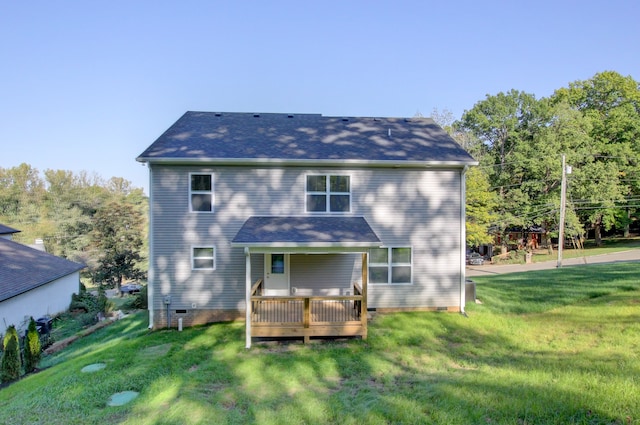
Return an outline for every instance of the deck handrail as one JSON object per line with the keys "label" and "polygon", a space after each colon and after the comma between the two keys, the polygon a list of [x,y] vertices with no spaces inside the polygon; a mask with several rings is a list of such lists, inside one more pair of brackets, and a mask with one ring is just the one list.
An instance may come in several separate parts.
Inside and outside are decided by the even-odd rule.
{"label": "deck handrail", "polygon": [[357,301],[362,300],[362,295],[340,296],[276,296],[252,295],[251,298],[252,301],[267,300],[275,300],[292,301],[308,299],[313,301],[324,300],[328,301],[331,300],[353,300]]}
{"label": "deck handrail", "polygon": [[263,337],[289,337],[302,336],[307,343],[313,336],[361,336],[366,339],[366,326],[367,314],[363,309],[365,302],[365,295],[343,295],[327,296],[295,295],[283,296],[271,295],[265,296],[253,294],[250,298],[251,320],[251,328],[252,336]]}
{"label": "deck handrail", "polygon": [[262,284],[264,279],[260,278],[254,284],[251,289],[251,293],[250,291],[252,297],[256,295],[254,295],[258,289]]}

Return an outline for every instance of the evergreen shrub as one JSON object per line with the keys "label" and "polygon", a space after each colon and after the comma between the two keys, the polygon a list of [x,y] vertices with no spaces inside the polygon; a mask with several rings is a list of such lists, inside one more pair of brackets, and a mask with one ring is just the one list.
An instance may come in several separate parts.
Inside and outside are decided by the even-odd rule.
{"label": "evergreen shrub", "polygon": [[8,382],[16,380],[20,377],[21,371],[21,359],[18,335],[17,331],[14,325],[10,325],[7,330],[3,340],[3,354],[2,359],[0,362],[0,379],[3,382]]}
{"label": "evergreen shrub", "polygon": [[41,345],[40,336],[37,329],[35,320],[31,317],[29,324],[24,350],[24,357],[25,373],[29,373],[36,369],[41,357]]}

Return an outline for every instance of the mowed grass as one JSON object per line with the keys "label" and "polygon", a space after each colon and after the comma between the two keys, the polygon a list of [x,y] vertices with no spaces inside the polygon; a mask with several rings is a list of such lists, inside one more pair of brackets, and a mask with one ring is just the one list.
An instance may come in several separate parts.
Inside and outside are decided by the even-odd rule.
{"label": "mowed grass", "polygon": [[[623,251],[640,248],[640,237],[632,237],[630,238],[607,238],[602,240],[601,246],[596,246],[594,241],[590,240],[586,241],[584,249],[575,249],[568,244],[563,251],[563,258],[565,259],[586,257],[596,255],[610,254]],[[532,255],[533,262],[556,261],[558,257],[558,251],[554,250],[552,254],[548,254],[545,249],[540,248]]]}
{"label": "mowed grass", "polygon": [[[226,323],[188,329],[147,331],[146,314],[132,315],[73,344],[69,349],[44,359],[45,370],[0,390],[0,424],[245,424],[640,424],[640,263],[621,263],[477,278],[477,294],[484,304],[468,306],[468,317],[450,313],[409,313],[377,315],[370,324],[368,340],[315,341],[307,346],[299,342],[255,343],[251,351],[244,348],[244,323]],[[109,407],[106,402],[114,392],[139,391],[139,397],[125,406]],[[83,366],[99,362],[106,363],[106,368],[94,373],[80,373]]]}

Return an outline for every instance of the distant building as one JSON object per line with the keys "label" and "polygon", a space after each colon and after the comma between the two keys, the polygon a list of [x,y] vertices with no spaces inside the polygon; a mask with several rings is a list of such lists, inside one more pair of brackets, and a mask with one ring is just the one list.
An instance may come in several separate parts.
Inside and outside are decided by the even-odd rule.
{"label": "distant building", "polygon": [[47,253],[38,248],[34,248],[12,241],[12,235],[20,231],[10,227],[0,224],[0,334],[4,334],[8,326],[13,325],[19,326],[30,317],[38,318],[44,315],[53,315],[65,311],[69,306],[72,294],[79,291],[79,273],[86,266]]}

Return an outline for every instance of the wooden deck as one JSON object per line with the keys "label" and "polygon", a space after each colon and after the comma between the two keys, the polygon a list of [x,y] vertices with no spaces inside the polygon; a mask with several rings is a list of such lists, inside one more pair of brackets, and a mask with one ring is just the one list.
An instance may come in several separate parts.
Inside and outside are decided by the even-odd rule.
{"label": "wooden deck", "polygon": [[[251,337],[302,337],[306,343],[312,337],[353,336],[367,337],[367,326],[366,303],[363,303],[363,295],[356,286],[355,291],[356,295],[350,296],[269,296],[251,295]],[[257,281],[252,290],[252,294],[260,293],[261,281]]]}

